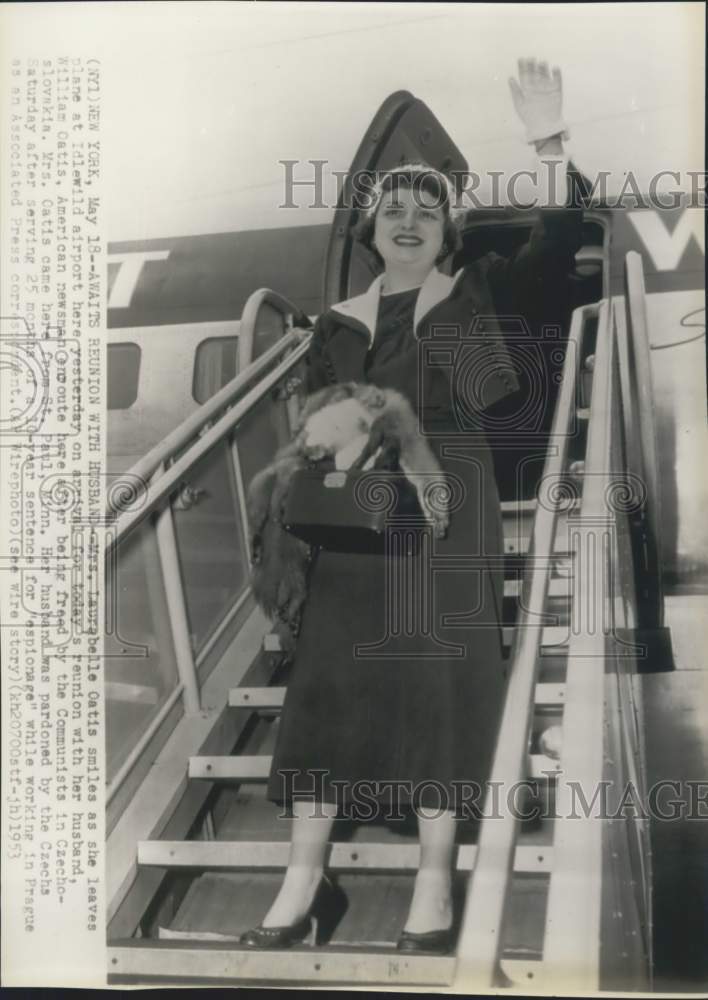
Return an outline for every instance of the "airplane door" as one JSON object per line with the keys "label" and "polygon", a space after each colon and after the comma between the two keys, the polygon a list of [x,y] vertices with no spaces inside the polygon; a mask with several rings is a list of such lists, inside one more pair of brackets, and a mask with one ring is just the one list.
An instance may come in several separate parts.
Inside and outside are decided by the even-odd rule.
{"label": "airplane door", "polygon": [[407,91],[397,91],[384,101],[367,130],[352,162],[338,201],[330,234],[325,263],[323,298],[325,309],[336,302],[364,291],[378,272],[376,259],[361,245],[352,239],[351,229],[359,217],[351,177],[358,171],[383,171],[409,162],[422,161],[443,172],[454,172],[461,180],[468,167],[467,161],[429,108]]}

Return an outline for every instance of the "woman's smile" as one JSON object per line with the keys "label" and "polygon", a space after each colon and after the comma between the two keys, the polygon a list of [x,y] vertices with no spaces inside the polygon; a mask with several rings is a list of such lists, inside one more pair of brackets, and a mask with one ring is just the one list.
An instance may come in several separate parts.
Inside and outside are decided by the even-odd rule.
{"label": "woman's smile", "polygon": [[423,241],[419,236],[402,234],[393,238],[393,242],[399,245],[406,246],[417,246],[422,245]]}

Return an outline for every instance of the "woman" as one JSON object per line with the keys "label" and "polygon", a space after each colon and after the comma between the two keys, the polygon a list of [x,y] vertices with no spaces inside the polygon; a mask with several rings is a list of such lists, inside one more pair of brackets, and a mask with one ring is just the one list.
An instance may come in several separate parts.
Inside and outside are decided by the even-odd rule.
{"label": "woman", "polygon": [[[503,543],[501,511],[491,454],[481,430],[470,425],[469,414],[501,399],[518,388],[494,320],[495,308],[515,284],[524,282],[534,289],[560,287],[572,270],[578,227],[538,227],[530,244],[511,262],[490,254],[450,278],[436,269],[459,245],[446,179],[429,168],[414,165],[388,173],[358,228],[357,237],[377,254],[384,270],[365,294],[334,306],[317,321],[309,355],[308,393],[333,382],[355,381],[396,389],[408,398],[447,479],[458,486],[447,537],[434,540],[432,556],[425,550],[392,561],[381,555],[320,551],[313,565],[293,669],[284,704],[268,788],[271,800],[292,804],[293,820],[290,860],[281,890],[260,926],[241,936],[244,947],[284,947],[306,937],[312,916],[333,914],[336,891],[322,873],[325,851],[338,807],[353,808],[364,799],[382,810],[409,806],[416,811],[422,854],[408,917],[397,947],[407,951],[446,952],[452,945],[451,869],[460,789],[483,785],[489,773],[507,678],[502,657]],[[520,80],[512,85],[514,103],[539,153],[561,155],[560,75],[531,60],[520,62]],[[476,334],[452,360],[438,346],[455,348],[473,323]],[[408,587],[405,608],[392,594],[392,587]],[[484,369],[476,385],[469,372]]]}

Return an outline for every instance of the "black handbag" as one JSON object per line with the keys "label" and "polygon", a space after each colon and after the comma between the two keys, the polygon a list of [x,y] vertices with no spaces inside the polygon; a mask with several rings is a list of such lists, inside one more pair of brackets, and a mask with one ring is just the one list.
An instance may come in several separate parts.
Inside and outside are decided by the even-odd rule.
{"label": "black handbag", "polygon": [[309,468],[296,471],[291,479],[284,509],[283,523],[286,530],[312,546],[333,551],[345,552],[388,553],[394,555],[412,555],[417,553],[421,533],[428,523],[423,515],[415,488],[403,472],[381,469],[363,470],[355,468],[344,470]]}

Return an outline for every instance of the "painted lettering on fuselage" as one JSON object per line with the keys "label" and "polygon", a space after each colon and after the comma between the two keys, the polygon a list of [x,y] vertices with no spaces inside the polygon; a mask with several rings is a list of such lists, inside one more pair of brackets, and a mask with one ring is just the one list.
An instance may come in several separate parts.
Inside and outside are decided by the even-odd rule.
{"label": "painted lettering on fuselage", "polygon": [[704,239],[704,212],[699,209],[687,209],[681,214],[672,232],[667,227],[662,212],[658,210],[641,210],[627,211],[627,216],[642,243],[642,247],[649,256],[655,269],[661,271],[677,269],[686,251],[694,240],[701,253],[705,254]]}
{"label": "painted lettering on fuselage", "polygon": [[118,264],[118,268],[110,288],[108,300],[108,308],[125,308],[130,306],[133,295],[138,285],[144,264],[148,261],[159,261],[166,260],[169,256],[171,250],[143,250],[108,254],[108,265]]}

